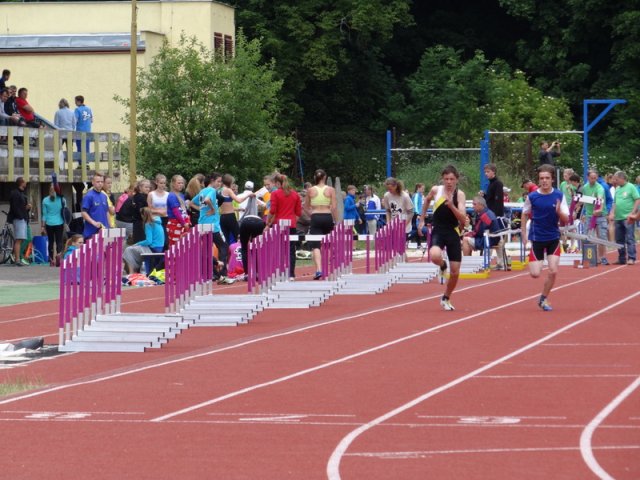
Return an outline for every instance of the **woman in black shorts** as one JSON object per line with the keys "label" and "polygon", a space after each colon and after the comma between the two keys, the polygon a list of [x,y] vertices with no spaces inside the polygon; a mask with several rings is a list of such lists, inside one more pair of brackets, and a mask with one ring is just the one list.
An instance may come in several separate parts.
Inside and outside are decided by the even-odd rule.
{"label": "woman in black shorts", "polygon": [[[319,168],[314,174],[314,183],[316,184],[308,189],[305,198],[305,209],[311,212],[310,219],[310,235],[325,235],[331,232],[334,226],[336,213],[336,198],[335,189],[326,185],[327,174]],[[309,245],[312,249],[312,256],[316,269],[314,280],[318,280],[323,277],[321,260],[320,241],[310,241]]]}

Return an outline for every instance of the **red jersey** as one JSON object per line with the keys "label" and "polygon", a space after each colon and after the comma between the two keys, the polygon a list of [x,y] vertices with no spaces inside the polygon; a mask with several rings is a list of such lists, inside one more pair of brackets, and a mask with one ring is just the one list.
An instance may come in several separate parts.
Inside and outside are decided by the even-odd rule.
{"label": "red jersey", "polygon": [[297,219],[302,214],[301,200],[299,195],[295,190],[291,189],[289,195],[286,195],[282,189],[278,189],[278,190],[271,192],[270,201],[270,213],[274,218],[273,224],[277,224],[281,220],[290,220],[290,226],[295,227]]}

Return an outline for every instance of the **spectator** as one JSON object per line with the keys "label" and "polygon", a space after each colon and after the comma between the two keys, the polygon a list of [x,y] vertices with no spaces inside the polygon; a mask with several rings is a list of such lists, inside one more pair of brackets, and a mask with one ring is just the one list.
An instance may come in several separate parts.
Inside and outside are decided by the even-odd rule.
{"label": "spectator", "polygon": [[[291,235],[295,235],[297,218],[301,215],[301,202],[300,197],[296,191],[289,185],[287,177],[282,174],[276,174],[274,179],[277,189],[271,194],[271,207],[267,222],[268,229],[275,223],[285,220],[289,222],[289,230]],[[290,258],[290,267],[289,276],[290,280],[295,280],[295,274],[296,252],[297,242],[289,242]]]}
{"label": "spectator", "polygon": [[[63,248],[64,223],[63,212],[65,205],[65,200],[55,189],[54,185],[50,185],[49,195],[42,200],[42,217],[41,226],[42,234],[47,235],[48,241],[48,253],[51,266],[55,266],[57,255],[61,255]],[[54,255],[54,244],[55,250],[56,255]]]}
{"label": "spectator", "polygon": [[572,201],[576,191],[572,189],[572,185],[570,181],[571,176],[575,173],[573,169],[569,168],[563,169],[563,180],[559,187],[560,191],[564,194],[566,203],[570,205]]}
{"label": "spectator", "polygon": [[356,195],[357,191],[356,187],[352,185],[348,185],[347,190],[347,194],[344,199],[344,212],[343,216],[344,220],[353,220],[355,223],[359,223],[359,217],[356,204]]}
{"label": "spectator", "polygon": [[[123,259],[127,266],[129,273],[139,273],[143,260],[143,253],[162,253],[164,248],[164,237],[165,235],[161,220],[158,216],[154,216],[149,208],[145,207],[141,211],[145,233],[145,239],[126,248],[123,255]],[[151,273],[158,263],[154,256],[149,262],[147,274]]]}
{"label": "spectator", "polygon": [[524,179],[520,187],[525,189],[525,193],[528,194],[538,190],[538,186],[533,182],[529,179]]}
{"label": "spectator", "polygon": [[225,173],[222,177],[222,185],[221,194],[223,203],[220,207],[220,222],[222,233],[228,245],[239,241],[239,227],[233,204],[233,201],[240,203],[246,198],[255,195],[251,192],[237,196],[232,189],[232,185],[234,182],[234,176]]}
{"label": "spectator", "polygon": [[0,91],[6,88],[6,82],[9,81],[11,74],[10,70],[6,69],[5,68],[2,72],[2,76],[0,78]]}
{"label": "spectator", "polygon": [[66,242],[64,251],[63,256],[63,260],[67,258],[73,254],[73,252],[80,248],[84,243],[84,237],[80,234],[73,234]]}
{"label": "spectator", "polygon": [[134,215],[133,202],[134,188],[130,186],[125,191],[117,200],[115,208],[115,224],[117,228],[125,228],[127,238],[132,237],[133,233],[133,213]]}
{"label": "spectator", "polygon": [[27,181],[22,177],[18,177],[16,181],[16,188],[10,193],[9,208],[9,213],[6,221],[13,224],[14,238],[13,252],[15,265],[19,266],[30,265],[26,259],[21,258],[22,246],[23,241],[27,239],[27,230],[31,205],[28,201],[25,191],[27,187]]}
{"label": "spectator", "polygon": [[26,124],[20,116],[16,102],[16,98],[17,86],[10,86],[8,89],[8,97],[4,104],[4,109],[6,114],[12,117],[16,117],[18,120],[18,124],[22,126],[26,126]]}
{"label": "spectator", "polygon": [[504,217],[504,186],[501,180],[497,179],[497,168],[495,164],[491,163],[484,166],[484,173],[489,182],[486,192],[483,192],[487,207],[491,211],[498,217]]}
{"label": "spectator", "polygon": [[411,224],[413,216],[413,203],[408,194],[404,190],[403,182],[392,177],[385,179],[385,184],[387,191],[382,200],[382,206],[386,211],[386,219],[387,223],[399,216],[404,216],[404,220],[406,224],[405,231],[411,233]]}
{"label": "spectator", "polygon": [[104,175],[98,172],[93,175],[92,182],[92,186],[82,200],[82,216],[84,220],[84,226],[83,235],[86,240],[103,228],[108,228],[109,222],[108,218],[109,212],[108,196],[103,192],[104,182]]}
{"label": "spectator", "polygon": [[[0,126],[15,126],[20,125],[21,121],[21,117],[18,113],[10,114],[7,113],[8,108],[9,94],[9,89],[2,89],[0,92]],[[1,138],[6,142],[6,136]]]}
{"label": "spectator", "polygon": [[115,228],[116,225],[115,220],[115,197],[112,191],[113,179],[108,175],[104,177],[103,192],[107,196],[109,208],[108,217],[109,222],[108,225],[109,228]]}
{"label": "spectator", "polygon": [[[298,235],[305,235],[309,233],[311,220],[310,216],[310,212],[304,208],[302,208],[301,214],[298,218],[296,224],[296,231]],[[309,182],[305,182],[303,186],[303,190],[299,193],[301,200],[302,205],[306,205],[306,192],[313,185]],[[306,250],[307,244],[305,241],[304,244],[300,246],[300,248]]]}
{"label": "spectator", "polygon": [[411,220],[412,230],[412,238],[415,232],[415,238],[418,249],[421,245],[422,236],[417,233],[417,227],[419,214],[422,210],[424,199],[425,183],[417,183],[414,189],[414,193],[412,197],[413,209],[413,215]]}
{"label": "spectator", "polygon": [[618,171],[613,175],[613,180],[617,187],[615,191],[614,203],[611,211],[609,215],[609,221],[615,222],[615,238],[616,242],[624,246],[618,250],[618,264],[634,265],[636,260],[636,249],[634,213],[640,205],[640,194],[634,185],[627,181],[627,177],[624,172]]}
{"label": "spectator", "polygon": [[549,164],[550,165],[555,166],[555,157],[560,156],[560,143],[556,140],[549,146],[548,141],[543,141],[540,146],[539,156],[538,157],[539,161],[539,165]]}
{"label": "spectator", "polygon": [[200,206],[193,202],[193,201],[199,194],[203,187],[203,178],[200,178],[200,176],[205,177],[201,174],[198,174],[191,178],[187,185],[185,192],[185,199],[190,219],[191,225],[197,225],[199,216],[199,212]]}
{"label": "spectator", "polygon": [[[609,211],[606,205],[604,188],[597,181],[598,175],[595,170],[590,170],[588,174],[588,181],[582,188],[582,194],[588,196],[598,199],[598,204],[582,204],[582,212],[584,216],[585,225],[587,230],[593,228],[598,238],[608,240],[608,233],[607,216]],[[602,265],[608,265],[608,261],[606,257],[606,246],[602,245],[598,245],[598,255],[601,259]],[[577,217],[577,211],[573,213]]]}
{"label": "spectator", "polygon": [[222,176],[219,172],[214,172],[210,175],[208,184],[193,201],[200,207],[199,224],[211,224],[213,229],[213,241],[218,250],[218,257],[222,265],[220,272],[220,277],[217,283],[224,284],[233,284],[234,280],[227,277],[228,273],[227,266],[229,254],[229,248],[221,232],[220,222],[219,205],[217,199],[217,191],[222,184]]}
{"label": "spectator", "polygon": [[60,130],[64,130],[61,134],[61,145],[66,145],[68,150],[66,131],[74,131],[76,127],[76,118],[73,112],[70,110],[68,101],[63,97],[59,102],[58,107],[59,107],[54,116],[54,125]]}
{"label": "spectator", "polygon": [[185,179],[179,175],[174,175],[171,180],[171,190],[168,195],[167,200],[167,216],[168,220],[166,229],[169,240],[169,247],[177,242],[181,237],[187,233],[191,225],[189,216],[187,212],[184,196],[182,192],[185,187]]}
{"label": "spectator", "polygon": [[[76,128],[77,132],[91,132],[92,124],[94,117],[91,108],[84,104],[84,98],[81,94],[75,97],[75,102],[76,108],[74,112]],[[90,151],[90,139],[88,134],[85,143],[85,151],[88,155]],[[77,139],[76,142],[77,151],[81,153],[81,139]]]}
{"label": "spectator", "polygon": [[[484,237],[486,230],[493,234],[501,231],[501,226],[498,221],[494,212],[489,209],[485,199],[479,195],[472,199],[473,209],[476,215],[476,221],[472,231],[463,237],[463,254],[467,256],[471,255],[474,250],[483,252],[485,247]],[[490,248],[499,246],[500,241],[500,237],[489,237],[489,244]],[[497,255],[497,269],[501,271],[504,267],[502,255]]]}
{"label": "spectator", "polygon": [[[376,195],[373,187],[365,185],[364,190],[366,197],[366,211],[377,210],[381,210],[381,203],[380,198]],[[377,228],[377,226],[380,216],[377,214],[366,213],[367,223],[367,230],[369,235],[375,235]]]}
{"label": "spectator", "polygon": [[[239,221],[240,227],[240,235],[241,253],[244,275],[243,279],[247,279],[248,269],[248,247],[251,240],[259,236],[264,230],[266,224],[258,212],[257,197],[250,197],[244,202],[245,206],[243,210]],[[251,183],[251,192],[253,188],[253,182],[246,182],[245,187],[245,192],[247,188],[247,184]]]}
{"label": "spectator", "polygon": [[[335,189],[326,185],[327,175],[324,170],[319,169],[314,172],[314,177],[315,185],[308,189],[305,198],[305,209],[310,212],[310,235],[325,235],[333,231],[337,210]],[[322,262],[320,248],[320,241],[311,241],[307,242],[312,250],[312,256],[316,269],[313,279],[318,281],[323,277],[322,268]]]}
{"label": "spectator", "polygon": [[149,179],[143,179],[139,181],[134,189],[134,194],[132,200],[133,236],[132,241],[136,243],[145,239],[144,224],[142,218],[141,210],[148,206],[147,200],[148,201],[151,185]]}
{"label": "spectator", "polygon": [[[169,194],[167,190],[167,180],[165,175],[159,173],[154,177],[155,188],[152,189],[148,195],[146,204],[152,209],[152,214],[160,217],[165,231],[167,231],[168,216],[167,211],[167,202]],[[165,250],[168,245],[169,239],[167,235],[165,238]]]}
{"label": "spectator", "polygon": [[40,124],[36,121],[35,112],[34,108],[30,105],[27,99],[28,95],[28,89],[23,87],[18,90],[18,96],[16,99],[16,103],[18,110],[18,112],[28,127],[35,128],[40,128]]}

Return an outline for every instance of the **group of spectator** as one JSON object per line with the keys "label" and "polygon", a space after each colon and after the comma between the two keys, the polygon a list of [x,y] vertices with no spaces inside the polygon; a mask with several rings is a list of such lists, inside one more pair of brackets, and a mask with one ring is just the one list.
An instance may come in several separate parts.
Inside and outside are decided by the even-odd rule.
{"label": "group of spectator", "polygon": [[[24,87],[18,88],[14,85],[7,85],[11,76],[11,70],[4,69],[0,78],[0,126],[14,126],[34,128],[42,128],[43,124],[37,118],[35,109],[28,101],[28,89]],[[77,95],[75,99],[75,110],[71,110],[68,102],[64,97],[59,101],[58,108],[54,116],[54,124],[57,129],[69,131],[91,132],[93,120],[93,113],[90,107],[86,106],[82,95]],[[76,140],[77,151],[81,152],[81,140]],[[86,139],[85,150],[88,154],[90,141]],[[8,141],[6,136],[0,136],[0,143]],[[21,138],[16,138],[17,144],[21,142]],[[62,139],[62,144],[66,144],[66,139]]]}

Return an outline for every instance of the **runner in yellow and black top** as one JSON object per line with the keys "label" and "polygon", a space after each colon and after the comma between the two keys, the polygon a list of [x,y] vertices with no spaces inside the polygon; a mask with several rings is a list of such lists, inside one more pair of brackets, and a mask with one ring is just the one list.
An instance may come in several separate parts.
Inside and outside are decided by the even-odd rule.
{"label": "runner in yellow and black top", "polygon": [[442,274],[447,268],[447,263],[443,257],[443,249],[446,248],[449,261],[449,276],[444,293],[441,299],[440,303],[444,310],[449,311],[455,310],[449,300],[457,284],[462,256],[460,234],[460,225],[464,225],[466,219],[465,194],[457,188],[459,174],[455,166],[449,165],[442,170],[442,185],[433,186],[426,198],[421,211],[418,229],[420,235],[424,225],[426,212],[432,201],[434,202],[433,211],[433,226],[430,251],[431,261],[440,267]]}

